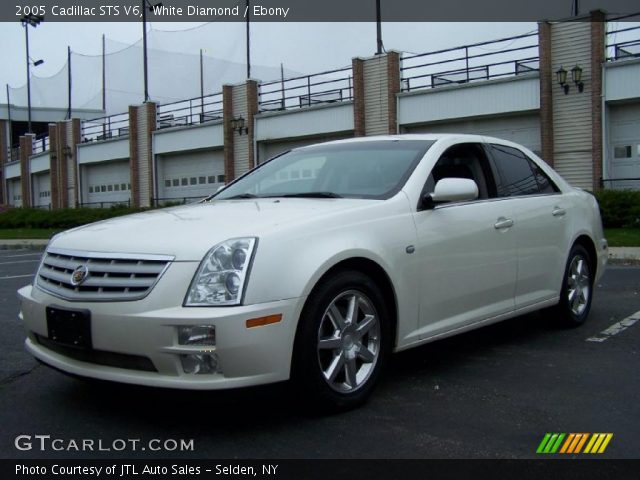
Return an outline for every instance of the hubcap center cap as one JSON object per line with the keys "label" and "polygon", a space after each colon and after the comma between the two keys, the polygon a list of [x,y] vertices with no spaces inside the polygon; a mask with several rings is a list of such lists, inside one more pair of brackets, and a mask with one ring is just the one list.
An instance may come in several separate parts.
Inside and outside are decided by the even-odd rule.
{"label": "hubcap center cap", "polygon": [[354,341],[352,335],[348,334],[347,334],[345,335],[344,335],[342,343],[343,349],[344,350],[346,351],[352,349],[354,345]]}

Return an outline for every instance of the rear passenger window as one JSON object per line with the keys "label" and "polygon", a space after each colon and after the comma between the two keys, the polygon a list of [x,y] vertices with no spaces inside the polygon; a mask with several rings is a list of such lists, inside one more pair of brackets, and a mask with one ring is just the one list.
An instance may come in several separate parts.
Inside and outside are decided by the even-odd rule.
{"label": "rear passenger window", "polygon": [[553,187],[544,173],[519,150],[511,147],[500,145],[491,145],[492,156],[497,170],[496,181],[497,197],[508,197],[528,195],[544,193],[553,193]]}

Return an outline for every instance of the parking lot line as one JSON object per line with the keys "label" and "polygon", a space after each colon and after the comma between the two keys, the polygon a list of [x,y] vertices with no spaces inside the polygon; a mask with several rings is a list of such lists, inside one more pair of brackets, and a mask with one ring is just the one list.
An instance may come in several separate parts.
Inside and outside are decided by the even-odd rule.
{"label": "parking lot line", "polygon": [[35,259],[31,260],[21,260],[10,262],[0,262],[0,265],[8,265],[26,263],[36,263],[40,261],[40,259]]}
{"label": "parking lot line", "polygon": [[0,277],[0,280],[5,280],[9,279],[22,278],[32,277],[35,275],[33,274],[28,274],[26,275],[22,275],[10,276]]}
{"label": "parking lot line", "polygon": [[603,342],[608,339],[615,335],[616,335],[630,327],[640,320],[640,311],[639,311],[620,321],[615,323],[609,327],[605,330],[601,332],[596,336],[592,337],[586,339],[586,341],[595,342]]}
{"label": "parking lot line", "polygon": [[10,258],[23,257],[36,256],[40,256],[43,254],[41,253],[27,253],[29,254],[10,255],[5,255],[0,257],[1,258]]}

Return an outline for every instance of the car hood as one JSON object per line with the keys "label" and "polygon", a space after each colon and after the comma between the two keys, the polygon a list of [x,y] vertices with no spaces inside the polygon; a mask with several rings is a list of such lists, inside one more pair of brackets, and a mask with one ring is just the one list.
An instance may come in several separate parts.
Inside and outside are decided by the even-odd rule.
{"label": "car hood", "polygon": [[246,200],[223,200],[150,211],[111,219],[76,228],[56,235],[49,244],[49,248],[66,249],[95,252],[156,254],[172,255],[179,261],[200,261],[208,250],[218,243],[231,238],[246,236],[259,236],[301,223],[314,221],[336,213],[370,204],[372,200],[346,199],[271,198]]}

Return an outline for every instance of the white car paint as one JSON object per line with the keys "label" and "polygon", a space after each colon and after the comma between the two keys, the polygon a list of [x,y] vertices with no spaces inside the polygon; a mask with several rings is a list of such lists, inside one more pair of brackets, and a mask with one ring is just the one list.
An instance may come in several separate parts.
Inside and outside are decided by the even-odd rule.
{"label": "white car paint", "polygon": [[[557,303],[568,253],[577,237],[585,234],[592,242],[597,255],[596,281],[603,273],[606,262],[606,249],[597,204],[590,194],[573,188],[530,151],[511,142],[480,136],[439,134],[394,136],[352,139],[331,144],[410,139],[435,141],[398,193],[385,200],[337,198],[263,198],[214,201],[142,213],[88,225],[54,236],[47,251],[65,250],[137,255],[159,254],[175,258],[149,294],[139,301],[71,302],[32,285],[20,289],[21,315],[28,332],[27,349],[45,363],[74,374],[129,383],[192,389],[229,388],[287,380],[290,375],[294,340],[300,315],[310,293],[332,267],[351,258],[363,258],[375,263],[388,275],[396,305],[397,328],[393,346],[396,351]],[[448,147],[464,142],[491,143],[518,148],[536,162],[561,190],[556,194],[457,202],[422,211],[418,208],[422,189],[435,163]],[[185,295],[203,257],[215,245],[228,239],[248,236],[259,238],[241,306],[227,307],[182,307]],[[94,349],[148,357],[159,371],[147,372],[98,365],[69,358],[40,345],[35,335],[47,336],[46,306],[90,309]],[[180,325],[216,325],[216,350],[223,372],[207,375],[184,374],[178,355],[200,349],[176,345],[176,327]],[[246,319],[282,313],[280,322],[256,328],[245,328]],[[566,214],[553,215],[561,208]]]}

